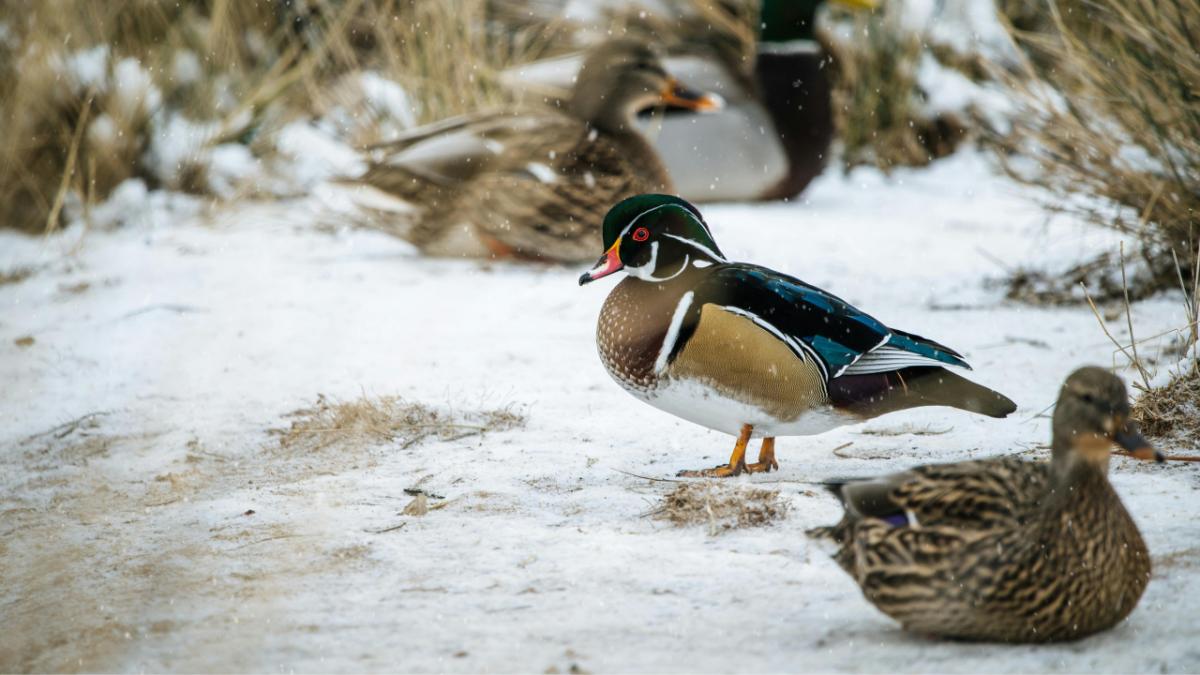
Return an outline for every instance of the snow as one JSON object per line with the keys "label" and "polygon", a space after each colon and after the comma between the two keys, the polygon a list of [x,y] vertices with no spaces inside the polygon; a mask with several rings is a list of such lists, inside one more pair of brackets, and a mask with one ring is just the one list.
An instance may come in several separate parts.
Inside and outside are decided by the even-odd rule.
{"label": "snow", "polygon": [[991,129],[1006,133],[1010,127],[1009,121],[1015,112],[1010,93],[993,83],[976,83],[960,72],[941,64],[929,51],[921,54],[916,74],[917,83],[925,97],[921,112],[928,118],[935,118],[942,115],[975,112],[982,114]]}
{"label": "snow", "polygon": [[171,75],[175,82],[186,85],[198,82],[204,75],[203,67],[197,55],[192,50],[180,49],[173,56],[171,67]]}
{"label": "snow", "polygon": [[398,122],[403,129],[417,126],[417,120],[415,114],[416,108],[408,96],[406,91],[397,83],[384,77],[373,71],[362,72],[359,77],[361,86],[369,103],[379,112],[389,118]]}
{"label": "snow", "polygon": [[[1154,553],[1155,575],[1137,611],[1117,629],[1075,644],[1037,647],[947,643],[905,633],[864,601],[852,582],[802,532],[838,518],[838,506],[813,483],[827,477],[877,474],[920,463],[1016,452],[1043,458],[1049,433],[1045,412],[1064,376],[1082,363],[1114,364],[1114,349],[1086,307],[1042,308],[1008,303],[990,279],[1019,264],[1064,265],[1116,244],[1116,235],[1040,210],[1036,194],[1003,178],[969,152],[918,170],[829,172],[794,204],[712,205],[703,210],[729,257],[770,265],[833,291],[892,325],[937,339],[966,353],[975,379],[1009,394],[1021,408],[999,422],[941,408],[911,411],[812,437],[779,439],[780,472],[731,480],[780,490],[792,513],[774,525],[710,536],[705,526],[681,529],[644,516],[674,484],[630,476],[665,477],[725,460],[733,439],[665,415],[625,394],[605,373],[595,352],[594,321],[612,279],[577,287],[579,269],[420,258],[405,244],[374,232],[313,227],[319,206],[309,199],[233,206],[214,213],[160,210],[156,219],[127,218],[124,227],[31,238],[0,230],[0,270],[34,269],[30,278],[0,288],[0,538],[4,553],[0,670],[568,671],[884,671],[1183,671],[1200,670],[1193,618],[1200,613],[1199,521],[1189,516],[1200,482],[1197,466],[1113,460],[1113,478]],[[516,405],[529,419],[526,428],[451,441],[288,455],[266,431],[288,426],[286,414],[320,395],[342,400],[394,394],[427,404],[464,410]],[[1138,335],[1154,335],[1183,324],[1178,295],[1163,294],[1132,306]],[[417,485],[446,499],[423,517],[400,515]],[[132,183],[118,190],[119,204],[130,212],[155,195]],[[1169,336],[1139,346],[1152,363]]]}
{"label": "snow", "polygon": [[113,68],[111,87],[115,104],[113,108],[126,120],[132,120],[155,111],[162,105],[162,93],[155,84],[152,76],[135,57],[126,57],[116,62]]}
{"label": "snow", "polygon": [[[118,227],[130,227],[142,232],[170,226],[200,213],[204,206],[204,201],[191,195],[164,190],[150,190],[140,178],[130,178],[119,184],[104,202],[92,208],[86,217],[91,225],[103,230]],[[64,239],[69,242],[84,234],[83,227],[77,226],[64,233]],[[85,218],[79,204],[72,204],[72,221],[79,221]]]}
{"label": "snow", "polygon": [[961,55],[980,54],[993,63],[1011,65],[1020,62],[1019,53],[1003,23],[995,0],[956,0],[948,3],[935,0],[904,0],[904,6],[900,11],[906,24],[923,33],[930,44],[949,48]]}
{"label": "snow", "polygon": [[106,84],[107,73],[109,62],[109,48],[105,45],[100,45],[88,49],[75,52],[69,55],[58,69],[66,79],[73,92],[77,95],[86,91],[91,88],[103,91]]}
{"label": "snow", "polygon": [[259,162],[247,146],[235,143],[222,143],[208,150],[207,176],[209,187],[216,196],[223,199],[230,199],[235,195],[238,185],[249,184],[250,179],[260,174]]}
{"label": "snow", "polygon": [[365,164],[361,156],[348,147],[331,133],[309,122],[297,121],[289,124],[278,132],[275,145],[281,159],[276,163],[276,172],[285,178],[286,185],[298,186],[302,189],[309,189],[324,181],[338,176],[357,175],[365,171]]}

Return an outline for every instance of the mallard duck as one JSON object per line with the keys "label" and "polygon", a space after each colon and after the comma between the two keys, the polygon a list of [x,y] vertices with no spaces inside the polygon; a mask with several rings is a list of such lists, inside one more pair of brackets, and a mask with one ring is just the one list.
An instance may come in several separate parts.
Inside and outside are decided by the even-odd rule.
{"label": "mallard duck", "polygon": [[581,69],[569,103],[562,109],[508,110],[468,115],[421,128],[374,150],[380,156],[355,183],[359,204],[384,214],[383,219],[400,224],[400,234],[430,256],[511,257],[567,262],[589,259],[600,238],[596,225],[611,204],[630,195],[650,190],[673,190],[670,178],[653,148],[636,129],[632,118],[643,107],[664,103],[700,111],[717,109],[722,104],[717,96],[698,93],[681,85],[664,70],[658,52],[645,42],[617,38],[594,48]]}
{"label": "mallard duck", "polygon": [[[1016,409],[1011,399],[947,370],[946,366],[970,368],[959,353],[932,340],[889,327],[832,294],[790,276],[760,266],[729,261],[720,250],[697,207],[680,198],[656,193],[631,197],[613,207],[603,222],[604,253],[594,268],[579,277],[582,285],[624,270],[628,276],[609,293],[598,318],[597,341],[602,362],[617,383],[639,399],[682,418],[738,438],[728,464],[680,475],[721,477],[776,469],[775,436],[816,434],[898,410],[931,405],[949,406],[994,417],[1004,417]],[[764,438],[757,463],[746,464],[744,454],[752,435]]]}
{"label": "mallard duck", "polygon": [[1099,367],[1084,367],[1071,374],[1062,387],[1053,415],[1052,458],[1047,464],[1008,457],[920,467],[879,479],[849,482],[832,487],[846,509],[840,524],[809,533],[837,541],[836,561],[857,581],[867,599],[910,631],[957,639],[1011,642],[1044,642],[1077,639],[1113,626],[1131,614],[1150,577],[1150,558],[1139,531],[1106,477],[1113,443],[1137,458],[1163,460],[1141,436],[1132,420],[1125,387],[1120,379]]}
{"label": "mallard duck", "polygon": [[[668,57],[667,68],[697,88],[718,93],[727,104],[719,114],[700,116],[689,114],[642,115],[637,121],[658,152],[673,179],[677,193],[693,202],[776,200],[798,196],[825,167],[834,133],[830,58],[816,38],[817,17],[826,0],[762,0],[759,23],[761,30],[751,61],[743,61],[743,51],[709,44],[704,51]],[[536,66],[521,66],[506,73],[509,85],[521,89],[564,88],[578,68],[578,62],[564,57]],[[831,0],[852,9],[874,9],[879,0]]]}

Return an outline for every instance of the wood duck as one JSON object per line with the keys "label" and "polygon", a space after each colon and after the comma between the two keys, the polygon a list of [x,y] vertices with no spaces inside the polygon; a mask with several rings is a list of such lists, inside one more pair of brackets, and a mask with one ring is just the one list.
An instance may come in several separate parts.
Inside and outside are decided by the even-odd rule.
{"label": "wood duck", "polygon": [[1130,407],[1123,382],[1102,368],[1084,367],[1071,374],[1061,389],[1053,418],[1051,462],[1034,462],[1008,457],[920,467],[888,477],[830,485],[845,507],[845,516],[837,526],[812,530],[809,535],[837,541],[836,561],[855,579],[870,602],[911,631],[957,639],[1010,642],[1046,642],[1077,639],[1113,626],[1131,613],[1147,585],[1151,569],[1148,551],[1136,525],[1106,477],[1113,443],[1135,458],[1162,460],[1129,419]]}
{"label": "wood duck", "polygon": [[399,139],[373,149],[378,157],[361,177],[353,180],[356,201],[429,256],[510,257],[564,262],[589,260],[600,237],[594,225],[613,202],[640,192],[673,190],[670,177],[655,151],[632,123],[641,108],[662,103],[702,111],[719,109],[720,98],[685,88],[664,70],[658,52],[648,44],[630,39],[615,39],[596,46],[583,65],[569,103],[562,109],[503,110],[467,115],[416,129]]}
{"label": "wood duck", "polygon": [[[637,123],[653,144],[673,179],[677,193],[693,202],[748,201],[786,199],[800,194],[825,167],[835,131],[829,74],[833,69],[830,58],[816,38],[817,17],[826,0],[763,0],[759,13],[761,32],[751,61],[742,61],[742,50],[722,48],[710,34],[705,35],[710,44],[694,46],[689,53],[667,58],[668,69],[696,88],[717,93],[727,102],[720,114],[697,116],[685,108],[666,107],[666,115],[642,114]],[[541,91],[567,88],[578,67],[578,60],[567,57],[507,70],[504,80],[516,90]],[[831,0],[854,10],[876,8],[878,0]]]}
{"label": "wood duck", "polygon": [[[729,464],[680,475],[727,476],[779,468],[774,456],[775,436],[816,434],[890,412],[926,405],[948,406],[1001,418],[1016,410],[1011,400],[948,370],[944,366],[969,367],[958,352],[929,339],[890,328],[832,294],[784,274],[759,266],[728,261],[719,249],[698,209],[681,198],[656,193],[629,198],[612,208],[603,221],[604,256],[578,280],[582,285],[624,269],[628,276],[611,291],[599,315],[597,337],[600,356],[608,372],[623,388],[647,403],[697,424],[738,437]],[[743,458],[752,435],[764,438],[757,463],[747,464]]]}

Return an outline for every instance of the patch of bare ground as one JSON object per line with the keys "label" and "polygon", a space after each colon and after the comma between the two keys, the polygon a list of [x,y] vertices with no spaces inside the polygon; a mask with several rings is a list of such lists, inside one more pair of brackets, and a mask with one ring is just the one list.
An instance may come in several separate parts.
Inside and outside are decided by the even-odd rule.
{"label": "patch of bare ground", "polygon": [[496,409],[478,411],[460,410],[439,410],[418,402],[412,402],[396,396],[366,396],[350,401],[333,401],[319,394],[315,405],[289,413],[292,421],[288,428],[270,431],[279,438],[279,446],[282,450],[316,452],[337,446],[352,449],[395,442],[404,450],[429,438],[449,441],[522,427],[527,419],[510,406]]}
{"label": "patch of bare ground", "polygon": [[[293,414],[291,425],[261,448],[251,435],[243,445],[213,444],[176,433],[128,432],[139,425],[118,410],[88,414],[23,440],[17,452],[0,458],[0,559],[3,563],[0,606],[6,628],[0,632],[0,672],[127,670],[140,649],[181,630],[199,642],[224,645],[222,650],[198,650],[170,662],[175,670],[228,670],[228,663],[251,661],[260,648],[261,632],[243,627],[280,619],[294,591],[318,575],[372,565],[372,540],[362,540],[362,533],[394,537],[406,521],[456,501],[414,490],[406,507],[400,495],[381,497],[380,507],[364,514],[363,526],[347,535],[335,516],[353,507],[340,488],[371,468],[361,461],[364,454],[382,457],[390,447],[473,436],[523,425],[525,418],[511,409],[469,410],[438,408],[393,397],[369,397],[338,403],[321,397],[314,406]],[[321,492],[331,518],[294,518],[290,505]],[[303,632],[301,617],[276,629]],[[140,461],[150,456],[177,458],[168,464]]]}
{"label": "patch of bare ground", "polygon": [[748,527],[760,527],[785,518],[788,512],[788,504],[780,498],[780,491],[760,488],[752,486],[706,481],[681,483],[671,492],[664,497],[661,506],[651,513],[656,519],[668,521],[677,527],[707,525],[710,536],[729,530]]}

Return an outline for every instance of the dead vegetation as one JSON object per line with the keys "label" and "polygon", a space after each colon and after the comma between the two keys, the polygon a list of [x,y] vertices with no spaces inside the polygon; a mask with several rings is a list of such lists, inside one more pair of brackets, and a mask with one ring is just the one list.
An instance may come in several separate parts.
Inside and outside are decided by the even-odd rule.
{"label": "dead vegetation", "polygon": [[1132,415],[1146,435],[1161,438],[1175,438],[1193,443],[1200,438],[1200,362],[1193,361],[1190,367],[1177,374],[1166,386],[1144,391],[1134,405]]}
{"label": "dead vegetation", "polygon": [[[998,154],[1012,175],[1023,181],[1051,189],[1060,207],[1104,226],[1137,236],[1149,274],[1132,289],[1135,296],[1176,285],[1179,274],[1190,276],[1200,243],[1200,54],[1195,42],[1200,32],[1200,0],[1058,0],[1046,3],[1048,20],[1015,35],[1029,56],[1020,77],[1008,78],[1021,106],[1013,118],[1012,133],[997,140]],[[1099,196],[1105,200],[1080,199],[1079,195]]]}
{"label": "dead vegetation", "polygon": [[12,284],[17,284],[31,277],[36,271],[30,267],[17,267],[9,270],[0,271],[0,286]]}
{"label": "dead vegetation", "polygon": [[837,137],[842,144],[841,161],[845,170],[862,165],[875,166],[886,171],[895,166],[923,166],[954,151],[968,136],[968,130],[973,121],[950,113],[929,114],[925,108],[926,95],[917,80],[922,58],[933,58],[923,35],[903,26],[904,3],[885,3],[872,13],[835,11],[832,16],[838,27],[823,34],[822,41],[832,56],[832,99]]}
{"label": "dead vegetation", "polygon": [[509,32],[492,25],[492,0],[381,0],[332,0],[256,3],[217,0],[184,4],[167,0],[47,0],[35,3],[7,3],[0,7],[0,199],[11,211],[4,225],[32,232],[52,230],[68,219],[90,220],[92,206],[103,201],[127,179],[139,179],[146,189],[162,188],[226,198],[262,190],[247,174],[273,151],[273,132],[293,118],[342,108],[329,122],[351,142],[370,142],[398,128],[493,104],[506,98],[496,73],[515,62],[542,55],[558,31],[543,21]]}
{"label": "dead vegetation", "polygon": [[523,415],[509,407],[480,411],[438,410],[421,403],[408,401],[396,396],[363,397],[350,401],[333,401],[320,394],[314,405],[291,413],[293,420],[288,428],[271,431],[277,436],[280,448],[292,452],[312,453],[329,449],[356,450],[393,443],[405,449],[431,438],[443,441],[449,441],[522,427],[527,422]]}
{"label": "dead vegetation", "polygon": [[656,519],[665,520],[678,527],[706,525],[710,535],[737,528],[766,526],[787,516],[788,504],[780,498],[780,491],[733,484],[707,481],[681,483],[670,493],[664,497],[661,506],[652,513]]}

